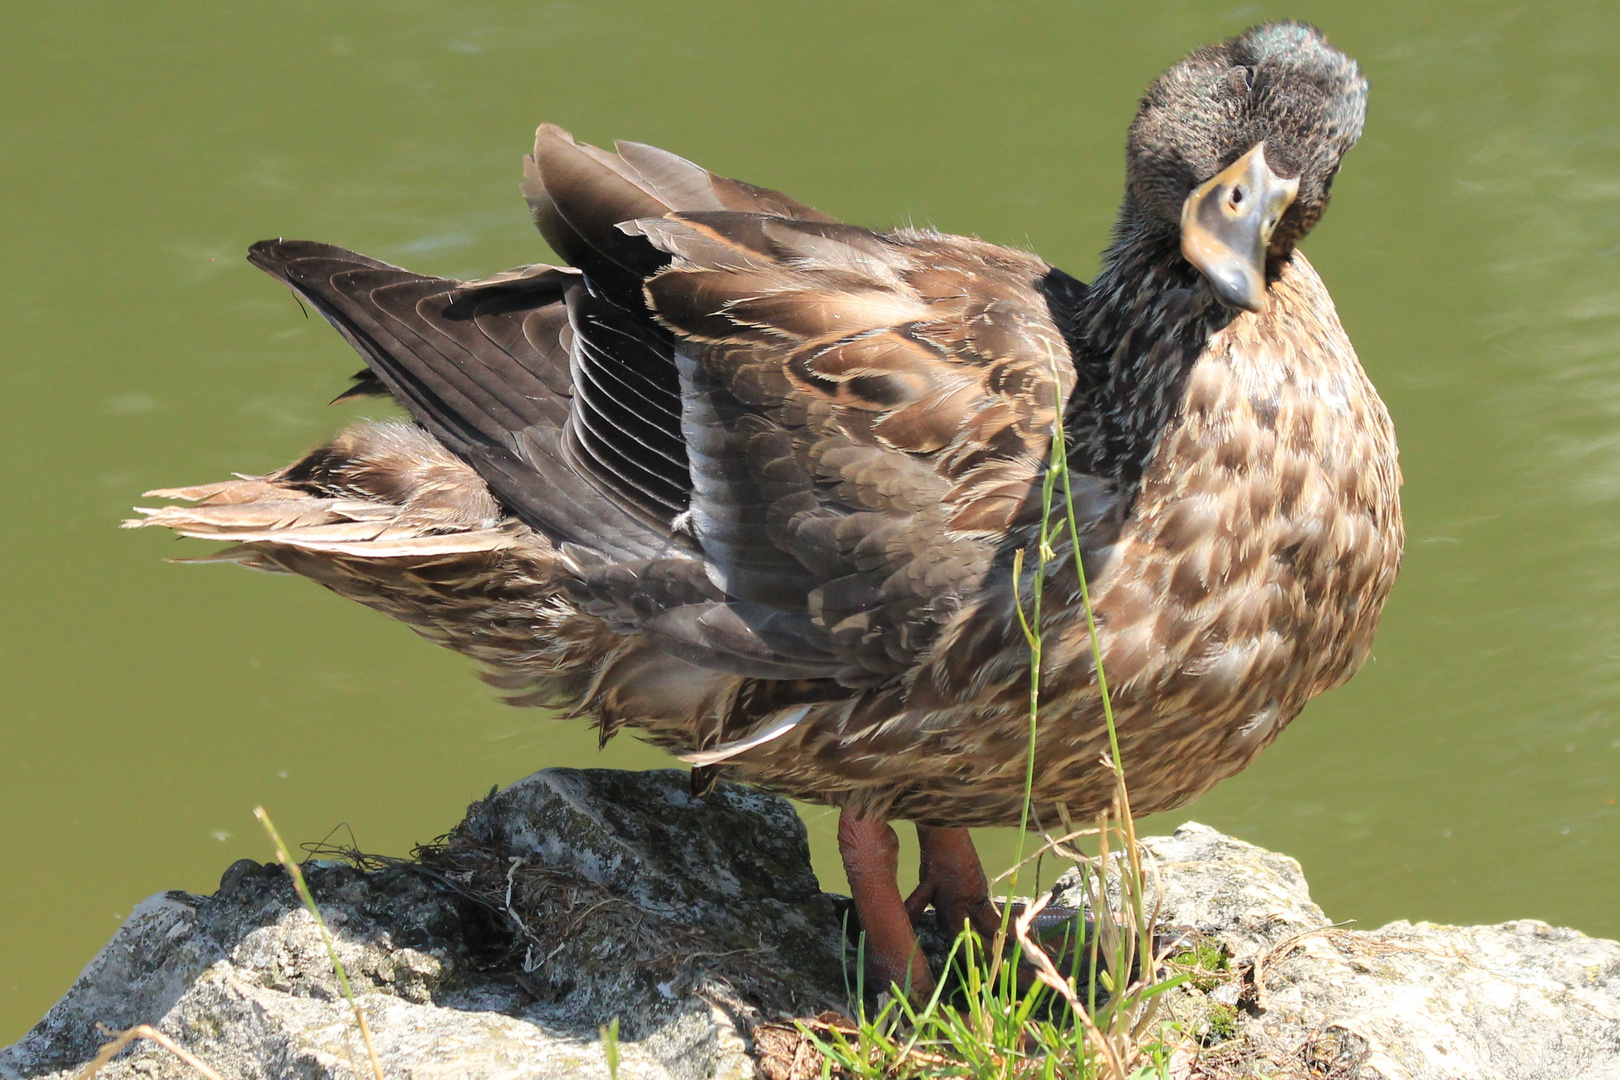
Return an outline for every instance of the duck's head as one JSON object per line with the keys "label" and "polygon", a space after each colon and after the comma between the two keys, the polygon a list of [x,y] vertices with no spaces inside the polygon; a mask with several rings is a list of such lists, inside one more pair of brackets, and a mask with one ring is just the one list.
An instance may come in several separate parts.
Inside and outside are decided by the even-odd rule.
{"label": "duck's head", "polygon": [[1127,140],[1128,186],[1140,211],[1179,231],[1181,253],[1203,276],[1216,296],[1227,306],[1257,311],[1264,306],[1268,266],[1286,257],[1323,214],[1340,161],[1362,132],[1368,85],[1355,62],[1327,44],[1319,30],[1301,23],[1281,22],[1258,26],[1228,41],[1193,52],[1156,81],[1145,94]]}

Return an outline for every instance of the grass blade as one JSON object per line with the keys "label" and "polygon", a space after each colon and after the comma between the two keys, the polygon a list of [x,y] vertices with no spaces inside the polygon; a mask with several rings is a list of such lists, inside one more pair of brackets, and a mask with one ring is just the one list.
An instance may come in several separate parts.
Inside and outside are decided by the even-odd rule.
{"label": "grass blade", "polygon": [[370,1029],[336,949],[335,943],[303,876],[300,865],[292,858],[291,853],[264,808],[255,807],[254,814],[264,828],[276,849],[278,859],[292,879],[295,891],[315,920],[342,991],[352,1009],[366,1047],[375,1080],[386,1080],[377,1054]]}

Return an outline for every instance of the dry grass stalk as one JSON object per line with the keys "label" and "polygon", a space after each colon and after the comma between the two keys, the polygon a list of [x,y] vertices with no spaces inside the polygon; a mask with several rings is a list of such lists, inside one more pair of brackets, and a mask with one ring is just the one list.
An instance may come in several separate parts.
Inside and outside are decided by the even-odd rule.
{"label": "dry grass stalk", "polygon": [[1076,989],[1057,969],[1049,955],[1034,941],[1030,931],[1034,920],[1047,905],[1049,899],[1042,897],[1031,904],[1020,914],[1015,923],[1018,942],[1023,945],[1026,959],[1034,966],[1037,978],[1061,997],[1069,1006],[1077,1022],[1081,1024],[1088,1038],[1108,1063],[1112,1075],[1125,1076],[1124,1062],[1119,1052],[1097,1026],[1090,1011],[1080,1002]]}
{"label": "dry grass stalk", "polygon": [[142,1024],[117,1033],[98,1025],[98,1031],[116,1036],[101,1048],[97,1056],[78,1073],[75,1080],[90,1080],[121,1051],[134,1040],[143,1039],[155,1043],[200,1073],[209,1080],[225,1080],[220,1074],[158,1029],[146,1024]]}

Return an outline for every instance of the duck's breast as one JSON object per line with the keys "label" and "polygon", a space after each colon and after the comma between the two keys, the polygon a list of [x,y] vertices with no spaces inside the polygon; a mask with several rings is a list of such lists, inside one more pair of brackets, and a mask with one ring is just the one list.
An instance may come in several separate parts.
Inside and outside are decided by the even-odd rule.
{"label": "duck's breast", "polygon": [[1126,762],[1139,810],[1161,809],[1184,801],[1241,768],[1316,694],[1344,681],[1362,665],[1399,563],[1404,538],[1398,496],[1400,480],[1393,429],[1386,409],[1359,364],[1322,281],[1297,252],[1276,283],[1264,312],[1241,316],[1213,336],[1187,376],[1182,407],[1157,443],[1114,558],[1096,588],[1096,608],[1104,629],[1104,663],[1119,714]]}

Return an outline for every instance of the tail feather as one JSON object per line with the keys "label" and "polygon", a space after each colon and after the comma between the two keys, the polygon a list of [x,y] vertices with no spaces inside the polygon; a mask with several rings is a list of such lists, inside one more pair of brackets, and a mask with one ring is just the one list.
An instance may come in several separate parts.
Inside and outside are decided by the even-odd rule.
{"label": "tail feather", "polygon": [[371,423],[352,428],[292,465],[265,476],[148,492],[149,497],[181,500],[183,504],[141,509],[124,527],[163,527],[189,537],[230,542],[232,546],[196,561],[230,562],[257,570],[299,574],[402,621],[430,640],[477,659],[499,674],[496,680],[514,701],[572,707],[620,637],[569,599],[564,584],[578,569],[544,537],[500,510],[478,475],[419,428],[399,423]]}
{"label": "tail feather", "polygon": [[402,558],[498,551],[515,546],[521,541],[516,529],[498,529],[446,534],[423,534],[400,524],[397,513],[387,513],[389,508],[346,500],[313,500],[192,507],[135,508],[143,517],[124,522],[124,527],[162,526],[189,538],[247,543],[266,543],[365,558]]}

